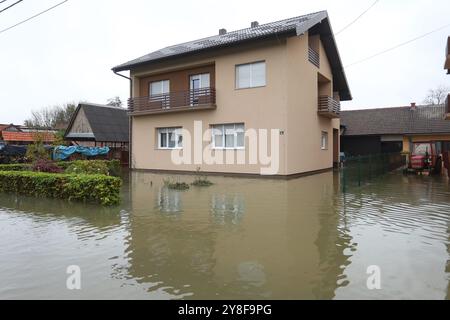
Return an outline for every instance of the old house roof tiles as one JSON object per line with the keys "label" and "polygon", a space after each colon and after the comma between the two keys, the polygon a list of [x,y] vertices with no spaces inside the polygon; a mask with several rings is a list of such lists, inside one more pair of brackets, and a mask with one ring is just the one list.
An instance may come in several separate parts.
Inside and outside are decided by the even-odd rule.
{"label": "old house roof tiles", "polygon": [[341,125],[345,126],[344,136],[379,135],[394,135],[417,134],[450,134],[450,121],[444,120],[445,109],[445,105],[436,105],[432,106],[402,107],[372,109],[345,111],[341,111]]}
{"label": "old house roof tiles", "polygon": [[56,139],[54,133],[50,132],[44,132],[40,133],[36,132],[18,132],[6,131],[2,131],[1,133],[4,141],[17,142],[32,142],[36,140],[37,136],[37,134],[40,134],[41,139],[45,142],[52,142]]}
{"label": "old house roof tiles", "polygon": [[350,100],[352,99],[346,78],[329,21],[327,10],[313,13],[259,25],[257,26],[229,32],[179,44],[166,47],[114,67],[112,70],[116,72],[132,69],[143,65],[173,58],[240,44],[244,42],[259,40],[271,37],[281,38],[282,35],[301,35],[312,28],[317,26],[320,30],[321,37],[329,60],[332,67],[336,90],[340,90],[341,100]]}

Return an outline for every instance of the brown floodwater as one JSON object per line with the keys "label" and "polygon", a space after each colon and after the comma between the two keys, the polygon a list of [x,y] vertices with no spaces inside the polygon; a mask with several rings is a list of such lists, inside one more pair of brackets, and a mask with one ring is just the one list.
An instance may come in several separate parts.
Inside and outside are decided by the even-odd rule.
{"label": "brown floodwater", "polygon": [[[65,201],[0,194],[0,299],[79,299],[389,299],[450,299],[450,182],[442,177],[424,177],[389,174],[359,188],[350,188],[345,195],[340,190],[338,173],[327,173],[288,181],[215,177],[209,177],[215,184],[209,187],[192,187],[186,191],[167,190],[163,183],[164,175],[133,172],[126,176],[122,192],[122,205],[106,209],[93,204],[71,203]],[[81,271],[81,290],[67,290],[68,265],[78,265]],[[368,266],[378,266],[380,273],[380,289],[368,290]],[[179,176],[180,181],[193,182],[193,176]]]}

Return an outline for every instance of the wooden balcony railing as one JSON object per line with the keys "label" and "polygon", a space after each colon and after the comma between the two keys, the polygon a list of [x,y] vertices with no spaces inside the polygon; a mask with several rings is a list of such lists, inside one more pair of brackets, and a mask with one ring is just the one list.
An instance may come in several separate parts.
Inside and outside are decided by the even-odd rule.
{"label": "wooden balcony railing", "polygon": [[130,114],[138,115],[141,114],[166,113],[170,112],[185,111],[211,109],[215,109],[216,95],[215,88],[207,87],[209,88],[203,88],[192,90],[173,92],[166,94],[161,94],[144,97],[136,97],[128,100],[128,110]]}
{"label": "wooden balcony railing", "polygon": [[320,67],[320,58],[319,53],[312,48],[308,46],[308,60],[318,68]]}
{"label": "wooden balcony railing", "polygon": [[331,118],[339,118],[340,114],[340,102],[337,101],[331,97],[327,96],[319,96],[318,103],[318,111],[319,115],[320,115]]}

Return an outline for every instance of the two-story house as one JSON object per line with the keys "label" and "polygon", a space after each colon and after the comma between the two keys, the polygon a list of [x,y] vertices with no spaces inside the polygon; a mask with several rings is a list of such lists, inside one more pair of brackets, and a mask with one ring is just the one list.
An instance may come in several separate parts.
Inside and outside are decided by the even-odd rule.
{"label": "two-story house", "polygon": [[[130,70],[131,96],[129,103],[130,129],[130,164],[133,169],[145,169],[155,171],[194,171],[199,168],[203,173],[272,174],[280,176],[295,176],[329,170],[339,159],[339,125],[340,101],[351,100],[351,95],[330,24],[327,12],[322,11],[306,15],[261,25],[252,21],[250,28],[229,32],[221,28],[218,35],[164,48],[113,68],[114,73]],[[173,161],[175,152],[191,161]],[[276,170],[261,170],[271,166]],[[214,161],[208,158],[205,154],[212,155]]]}

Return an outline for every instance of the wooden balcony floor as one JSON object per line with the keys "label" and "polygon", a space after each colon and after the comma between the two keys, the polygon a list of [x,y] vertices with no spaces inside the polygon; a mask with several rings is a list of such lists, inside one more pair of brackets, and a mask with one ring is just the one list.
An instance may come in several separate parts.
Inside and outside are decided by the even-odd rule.
{"label": "wooden balcony floor", "polygon": [[170,107],[164,108],[152,109],[137,111],[128,112],[129,115],[136,116],[143,115],[162,114],[180,112],[188,112],[204,110],[214,110],[217,108],[216,104],[203,104],[205,105],[186,106]]}

